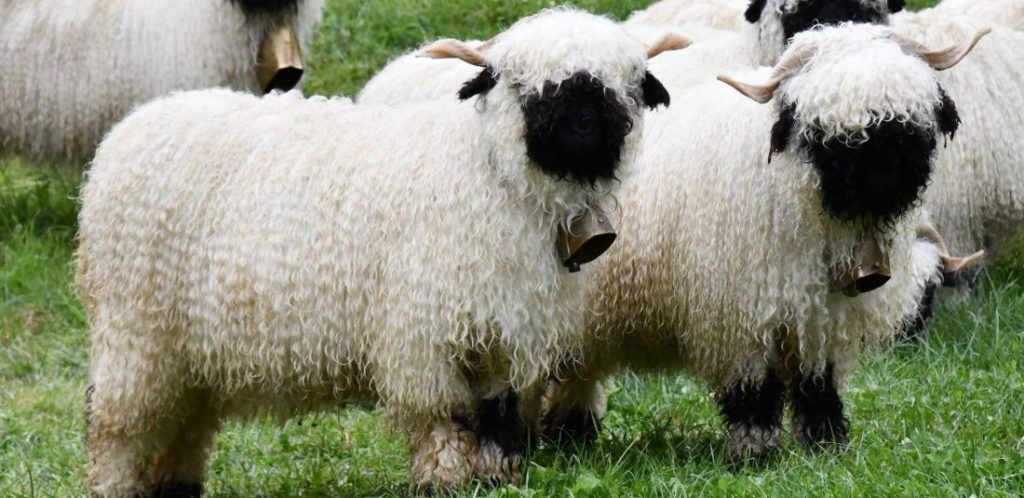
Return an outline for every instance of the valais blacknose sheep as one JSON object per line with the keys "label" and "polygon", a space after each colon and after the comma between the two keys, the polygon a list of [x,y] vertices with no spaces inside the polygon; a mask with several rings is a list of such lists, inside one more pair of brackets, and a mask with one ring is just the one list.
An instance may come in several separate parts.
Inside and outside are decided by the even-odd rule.
{"label": "valais blacknose sheep", "polygon": [[519,22],[479,50],[453,40],[442,40],[423,50],[431,58],[458,58],[477,67],[478,75],[461,88],[462,102],[434,102],[402,107],[353,106],[349,101],[305,100],[293,93],[263,97],[213,90],[179,94],[145,105],[115,127],[101,145],[82,193],[78,281],[93,331],[87,418],[88,483],[94,494],[117,497],[201,491],[208,455],[222,418],[268,411],[287,417],[346,401],[376,399],[410,443],[412,481],[420,488],[450,488],[478,478],[487,482],[518,482],[522,431],[514,391],[545,383],[551,366],[576,343],[594,274],[568,272],[555,244],[569,220],[610,210],[615,178],[635,156],[645,108],[668,103],[668,93],[646,69],[647,59],[676,44],[672,39],[647,49],[608,19],[569,9],[556,9]]}
{"label": "valais blacknose sheep", "polygon": [[[619,197],[622,211],[620,240],[602,260],[594,313],[579,362],[566,361],[561,380],[549,389],[541,420],[548,433],[592,431],[586,424],[603,412],[600,381],[620,367],[689,369],[708,381],[729,427],[729,449],[732,456],[757,455],[777,447],[785,399],[792,402],[794,435],[809,449],[847,441],[848,428],[839,392],[862,347],[890,339],[904,318],[913,313],[941,258],[938,251],[922,252],[916,234],[919,199],[930,179],[935,150],[958,129],[956,107],[944,92],[935,69],[948,69],[966,54],[977,38],[946,51],[930,52],[878,25],[846,25],[798,33],[776,67],[742,79],[767,78],[768,84],[753,85],[722,77],[750,99],[717,82],[676,89],[665,79],[673,98],[673,108],[649,115],[635,173],[624,181]],[[852,268],[872,269],[891,267],[890,281],[868,271],[856,285],[848,277]]]}
{"label": "valais blacknose sheep", "polygon": [[270,88],[292,88],[301,74],[301,56],[321,16],[323,0],[12,0],[0,1],[0,51],[4,66],[0,87],[0,151],[17,153],[37,159],[85,164],[105,132],[135,106],[173,91],[223,86],[242,91],[260,92]]}
{"label": "valais blacknose sheep", "polygon": [[[886,24],[891,13],[898,12],[904,8],[905,0],[753,0],[748,2],[744,0],[662,0],[644,10],[633,14],[625,23],[627,29],[632,30],[646,26],[670,25],[683,26],[701,26],[741,32],[745,41],[740,50],[733,54],[723,54],[722,59],[740,62],[771,65],[775,64],[787,43],[794,35],[821,25],[835,25],[846,22]],[[699,41],[704,41],[704,37],[694,37]]]}

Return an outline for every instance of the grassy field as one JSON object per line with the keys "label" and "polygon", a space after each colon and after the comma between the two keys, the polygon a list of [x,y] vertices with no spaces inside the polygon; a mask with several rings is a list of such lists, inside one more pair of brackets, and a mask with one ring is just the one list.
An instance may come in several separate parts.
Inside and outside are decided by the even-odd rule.
{"label": "grassy field", "polygon": [[[468,495],[613,497],[628,496],[1018,496],[1024,494],[1024,304],[1024,251],[1016,250],[997,262],[968,301],[941,309],[923,343],[901,346],[866,359],[845,394],[853,429],[851,448],[842,455],[807,456],[789,440],[781,453],[767,462],[737,467],[726,463],[722,424],[704,386],[685,376],[621,376],[615,380],[605,429],[597,444],[564,452],[541,446],[529,454],[522,488],[475,489]],[[84,496],[83,420],[81,416],[89,334],[80,304],[71,289],[79,175],[10,158],[0,160],[0,498]],[[355,409],[337,409],[278,426],[267,420],[245,425],[229,424],[220,438],[208,486],[208,497],[290,496],[389,496],[406,494],[407,453],[400,439],[382,427],[379,414]],[[353,93],[389,58],[436,36],[488,37],[522,15],[555,2],[487,0],[329,0],[330,7],[312,53],[307,90],[318,93]],[[651,0],[586,0],[576,4],[621,18]]]}

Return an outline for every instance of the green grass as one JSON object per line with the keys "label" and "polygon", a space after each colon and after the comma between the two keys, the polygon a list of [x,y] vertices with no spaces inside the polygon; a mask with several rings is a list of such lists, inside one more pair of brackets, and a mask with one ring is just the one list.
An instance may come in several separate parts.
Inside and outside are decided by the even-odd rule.
{"label": "green grass", "polygon": [[[727,463],[721,423],[704,386],[687,376],[620,376],[615,380],[605,429],[596,445],[563,452],[544,447],[530,452],[521,489],[469,490],[466,495],[614,497],[627,496],[971,496],[1018,496],[1024,493],[1024,339],[1024,244],[1017,244],[984,278],[978,293],[965,302],[940,310],[925,341],[872,356],[858,369],[845,396],[853,426],[852,445],[843,455],[807,455],[788,439],[782,453],[764,463],[736,467]],[[0,160],[0,497],[48,497],[83,496],[82,405],[89,336],[82,309],[71,289],[78,175],[9,158]],[[220,438],[209,482],[209,497],[289,496],[386,496],[407,494],[407,453],[401,440],[382,426],[379,413],[341,408],[278,426],[267,419],[244,425],[229,424]],[[520,16],[554,2],[363,0],[333,0],[311,54],[309,92],[353,94],[389,58],[436,36],[489,37]],[[621,18],[650,1],[589,0],[577,4]]]}

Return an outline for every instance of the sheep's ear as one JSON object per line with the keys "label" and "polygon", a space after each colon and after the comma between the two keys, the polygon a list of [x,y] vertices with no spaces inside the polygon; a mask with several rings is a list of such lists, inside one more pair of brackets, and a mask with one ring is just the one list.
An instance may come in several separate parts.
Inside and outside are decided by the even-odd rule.
{"label": "sheep's ear", "polygon": [[487,92],[496,86],[498,79],[497,75],[492,68],[487,67],[475,77],[464,84],[458,93],[459,100],[466,100],[474,96]]}
{"label": "sheep's ear", "polygon": [[484,55],[479,50],[468,45],[458,40],[452,39],[443,39],[434,42],[421,50],[416,57],[422,57],[438,59],[457,58],[470,64],[482,67],[486,66]]}
{"label": "sheep's ear", "polygon": [[940,89],[941,97],[941,101],[937,111],[937,118],[940,131],[949,138],[953,139],[958,129],[961,122],[955,103],[944,91]]}
{"label": "sheep's ear", "polygon": [[888,6],[890,13],[894,13],[899,12],[903,10],[905,6],[905,0],[888,0]]}
{"label": "sheep's ear", "polygon": [[787,105],[781,109],[778,121],[774,124],[771,131],[770,150],[768,158],[770,164],[773,155],[784,152],[792,135],[793,130],[795,127],[795,107],[792,105]]}
{"label": "sheep's ear", "polygon": [[649,71],[646,71],[641,86],[644,102],[647,107],[652,110],[662,105],[668,107],[670,104],[670,94],[660,81]]}
{"label": "sheep's ear", "polygon": [[744,15],[746,20],[751,23],[755,23],[759,21],[766,4],[766,0],[752,0],[750,4],[746,10]]}

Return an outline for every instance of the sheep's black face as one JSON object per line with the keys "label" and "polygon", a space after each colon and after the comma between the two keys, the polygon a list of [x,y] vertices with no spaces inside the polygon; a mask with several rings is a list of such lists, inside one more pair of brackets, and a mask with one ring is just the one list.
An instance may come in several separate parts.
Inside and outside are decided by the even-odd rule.
{"label": "sheep's black face", "polygon": [[275,15],[283,13],[291,13],[296,11],[300,0],[228,0],[232,3],[239,6],[247,15],[260,14],[264,14]]}
{"label": "sheep's black face", "polygon": [[[836,25],[843,22],[886,24],[888,13],[902,9],[902,0],[890,0],[887,5],[866,5],[860,0],[806,0],[798,4],[793,12],[783,12],[780,19],[784,35],[787,40],[796,34],[810,29],[817,25]],[[753,23],[758,21],[766,5],[766,0],[754,0],[747,9],[745,16],[748,21]]]}
{"label": "sheep's black face", "polygon": [[[837,138],[827,139],[816,139],[813,134],[798,137],[802,152],[820,174],[822,205],[829,214],[839,219],[849,221],[860,219],[882,224],[890,224],[912,207],[919,199],[931,175],[933,158],[937,144],[936,133],[909,123],[887,121],[866,129],[867,141],[853,145]],[[773,154],[783,151],[795,127],[795,107],[791,105],[784,108],[772,132],[771,146]],[[942,103],[935,111],[939,132],[952,137],[959,122],[953,102],[944,95]]]}
{"label": "sheep's black face", "polygon": [[598,180],[614,178],[626,136],[632,131],[633,122],[629,110],[619,101],[615,92],[605,87],[601,81],[583,71],[559,83],[547,82],[541,94],[531,95],[523,101],[522,108],[525,119],[525,137],[528,157],[546,173],[560,179],[567,179],[591,185]]}

